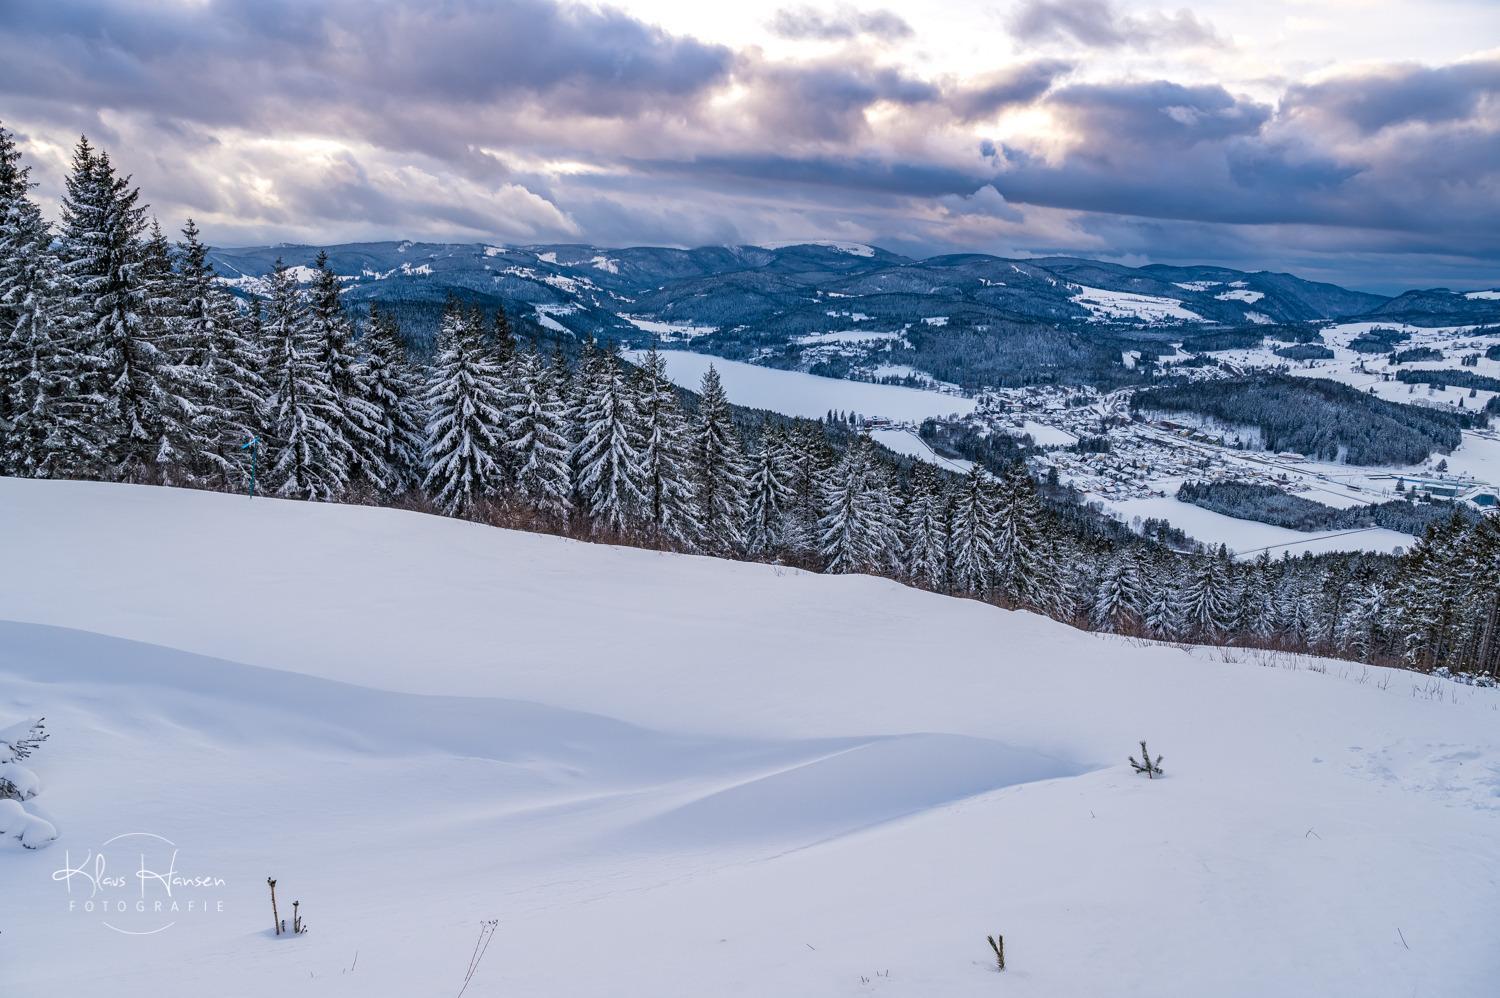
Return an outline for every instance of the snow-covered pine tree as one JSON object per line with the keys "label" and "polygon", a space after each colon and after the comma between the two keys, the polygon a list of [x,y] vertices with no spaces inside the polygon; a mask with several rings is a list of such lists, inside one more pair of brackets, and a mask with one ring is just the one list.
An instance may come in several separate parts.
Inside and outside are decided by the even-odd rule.
{"label": "snow-covered pine tree", "polygon": [[791,554],[803,556],[821,556],[820,521],[823,514],[824,491],[835,464],[835,457],[820,423],[803,421],[794,425],[788,436],[788,450],[793,500],[784,524],[784,543]]}
{"label": "snow-covered pine tree", "polygon": [[1242,625],[1245,638],[1252,643],[1264,646],[1273,644],[1277,634],[1277,607],[1276,603],[1277,569],[1272,562],[1268,553],[1263,552],[1247,571],[1244,578],[1242,602],[1244,618]]}
{"label": "snow-covered pine tree", "polygon": [[1231,630],[1235,606],[1236,592],[1233,567],[1226,547],[1222,545],[1211,555],[1193,559],[1183,593],[1183,623],[1191,635],[1215,643]]}
{"label": "snow-covered pine tree", "polygon": [[574,455],[579,506],[593,528],[628,536],[644,522],[647,500],[643,487],[640,426],[637,400],[613,347],[584,358],[575,393],[583,399],[577,414],[579,433]]}
{"label": "snow-covered pine tree", "polygon": [[1145,599],[1135,553],[1128,548],[1119,550],[1105,562],[1100,580],[1094,594],[1090,615],[1093,626],[1098,630],[1116,633],[1135,633],[1140,625]]}
{"label": "snow-covered pine tree", "polygon": [[787,545],[787,522],[792,512],[796,497],[792,482],[794,474],[794,457],[786,428],[781,423],[763,420],[756,448],[750,457],[748,516],[745,532],[746,548],[751,555],[764,556],[785,549]]}
{"label": "snow-covered pine tree", "polygon": [[214,386],[202,380],[203,371],[190,362],[190,345],[183,339],[178,282],[171,247],[155,217],[141,250],[140,273],[145,305],[144,337],[156,348],[162,382],[172,389],[163,400],[153,478],[165,484],[182,484],[197,480],[216,444],[213,435],[215,424],[208,407],[213,404]]}
{"label": "snow-covered pine tree", "polygon": [[[511,412],[520,399],[519,372],[520,351],[510,322],[503,305],[497,305],[492,319],[489,341],[499,378],[504,388],[507,403],[506,412]],[[503,429],[506,445],[501,454],[501,467],[497,479],[496,489],[501,495],[510,496],[515,492],[518,472],[516,441],[516,430],[509,426]]]}
{"label": "snow-covered pine tree", "polygon": [[1368,575],[1356,582],[1354,591],[1336,637],[1340,652],[1353,655],[1368,662],[1385,644],[1384,626],[1389,609],[1389,590],[1384,581],[1372,575]]}
{"label": "snow-covered pine tree", "polygon": [[996,510],[989,476],[976,462],[955,491],[948,541],[948,558],[953,586],[958,591],[982,596],[990,591],[996,556],[996,539],[995,532]]}
{"label": "snow-covered pine tree", "polygon": [[84,367],[74,355],[74,344],[60,310],[64,285],[57,258],[52,251],[53,233],[30,195],[29,167],[20,165],[20,155],[9,132],[0,127],[0,396],[0,473],[29,477],[49,477],[62,471],[57,458],[86,451],[89,447],[84,417],[88,414],[76,379]]}
{"label": "snow-covered pine tree", "polygon": [[692,429],[690,460],[698,529],[703,547],[710,552],[723,555],[737,551],[744,546],[743,527],[748,517],[747,497],[749,486],[740,438],[734,425],[729,403],[716,369],[711,363],[701,381],[698,413]]}
{"label": "snow-covered pine tree", "polygon": [[1007,604],[1042,607],[1056,595],[1055,565],[1048,564],[1043,511],[1033,481],[1023,462],[1017,461],[1011,465],[1000,479],[995,506],[994,555],[993,570],[995,591]]}
{"label": "snow-covered pine tree", "polygon": [[820,521],[820,548],[828,573],[845,573],[878,570],[889,565],[898,549],[896,533],[884,470],[875,459],[872,442],[861,434],[853,438],[842,460],[829,476],[824,488],[824,513]]}
{"label": "snow-covered pine tree", "polygon": [[502,304],[497,303],[492,326],[492,341],[495,357],[502,369],[514,361],[518,353],[518,347],[512,326]]}
{"label": "snow-covered pine tree", "polygon": [[427,417],[423,407],[421,378],[411,363],[396,318],[372,302],[367,327],[361,339],[363,354],[357,378],[366,401],[374,411],[373,427],[382,466],[386,471],[385,492],[399,494],[420,487],[423,476],[423,453]]}
{"label": "snow-covered pine tree", "polygon": [[285,497],[334,502],[347,491],[352,455],[325,365],[318,361],[318,345],[307,323],[303,297],[292,275],[278,258],[270,282],[270,290],[262,330],[268,345],[267,378],[271,391],[265,453],[269,484],[275,493]]}
{"label": "snow-covered pine tree", "polygon": [[495,361],[485,342],[481,316],[451,300],[445,311],[438,339],[438,350],[423,403],[428,416],[424,461],[428,469],[424,485],[437,508],[448,515],[469,516],[484,498],[493,494],[500,474],[508,400]]}
{"label": "snow-covered pine tree", "polygon": [[1180,586],[1180,565],[1178,559],[1158,559],[1147,574],[1142,615],[1142,624],[1145,635],[1156,640],[1169,641],[1178,640],[1182,635],[1182,620]]}
{"label": "snow-covered pine tree", "polygon": [[639,364],[635,391],[640,418],[641,436],[640,462],[645,505],[645,522],[654,541],[690,550],[696,547],[699,538],[693,487],[689,474],[688,424],[680,410],[676,391],[667,377],[665,361],[653,346]]}
{"label": "snow-covered pine tree", "polygon": [[570,458],[573,443],[568,436],[570,421],[558,387],[556,369],[538,354],[534,348],[521,354],[517,360],[515,392],[508,415],[508,441],[515,470],[515,492],[520,501],[559,521],[566,521],[571,511],[571,477]]}
{"label": "snow-covered pine tree", "polygon": [[353,326],[343,306],[338,278],[329,265],[326,251],[320,251],[315,261],[315,275],[307,296],[306,324],[317,362],[324,372],[324,379],[332,394],[334,419],[349,448],[349,479],[364,479],[380,490],[390,492],[395,475],[384,463],[384,443],[380,430],[381,411],[370,397],[370,388],[363,380],[363,370],[353,342]]}
{"label": "snow-covered pine tree", "polygon": [[[16,310],[8,304],[4,290],[4,283],[0,283],[0,476],[10,473],[11,446],[7,445],[8,438],[14,431],[11,407],[22,371],[19,352],[14,350],[10,342],[10,333],[17,323]],[[20,166],[21,155],[12,135],[0,123],[0,282],[6,282],[7,267],[4,256],[9,245],[4,229],[13,206],[30,195],[29,168]]]}
{"label": "snow-covered pine tree", "polygon": [[174,291],[176,297],[173,339],[185,355],[183,363],[195,371],[197,419],[207,444],[199,455],[204,465],[199,474],[223,488],[238,488],[248,476],[249,467],[241,445],[266,431],[268,388],[261,374],[265,364],[260,342],[252,337],[248,322],[240,314],[231,297],[217,286],[206,247],[193,220],[188,218],[178,245],[178,263]]}
{"label": "snow-covered pine tree", "polygon": [[73,325],[74,357],[79,361],[77,402],[85,409],[88,426],[86,452],[66,457],[72,472],[100,474],[121,482],[154,479],[158,460],[173,457],[162,453],[162,440],[173,432],[165,423],[180,419],[191,403],[177,377],[178,370],[153,340],[141,241],[146,213],[128,176],[118,176],[106,153],[95,151],[84,138],[78,143],[62,201],[61,258],[68,294],[64,309]]}
{"label": "snow-covered pine tree", "polygon": [[936,469],[924,462],[919,462],[912,471],[909,495],[903,510],[904,574],[913,584],[938,592],[946,591],[949,579],[949,498]]}

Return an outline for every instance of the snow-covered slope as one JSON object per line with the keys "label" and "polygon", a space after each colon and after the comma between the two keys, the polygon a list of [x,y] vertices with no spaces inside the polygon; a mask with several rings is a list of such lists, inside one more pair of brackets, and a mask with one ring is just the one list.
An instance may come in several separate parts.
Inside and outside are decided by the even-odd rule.
{"label": "snow-covered slope", "polygon": [[[62,838],[44,851],[0,842],[0,991],[31,996],[401,996],[458,993],[482,918],[499,925],[467,995],[1491,995],[1500,955],[1484,942],[1500,911],[1500,695],[1342,663],[1254,661],[1245,653],[1144,646],[890,583],[569,542],[390,510],[315,505],[150,488],[0,479],[0,723],[45,713],[53,738],[30,759],[44,790],[25,806],[54,821]],[[126,833],[150,833],[176,843],[179,873],[223,881],[176,894],[213,903],[150,935],[122,935],[82,909],[83,880],[54,881],[53,873]],[[299,899],[312,932],[280,941],[270,935],[266,876],[277,876],[283,915]],[[1143,736],[1165,757],[1162,781],[1134,777],[1123,759]],[[1005,934],[1009,969],[998,980],[983,936]],[[131,911],[108,916],[139,932],[164,916]],[[112,868],[133,873],[138,846],[107,850]]]}

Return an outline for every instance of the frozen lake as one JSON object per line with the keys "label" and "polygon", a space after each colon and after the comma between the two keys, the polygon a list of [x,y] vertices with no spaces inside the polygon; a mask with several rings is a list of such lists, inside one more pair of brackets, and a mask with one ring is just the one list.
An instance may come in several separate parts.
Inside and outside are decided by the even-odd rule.
{"label": "frozen lake", "polygon": [[[768,368],[690,351],[664,350],[660,355],[665,359],[668,377],[677,385],[696,390],[710,364],[717,368],[730,401],[738,405],[769,410],[796,417],[821,418],[831,409],[913,423],[932,416],[967,415],[975,409],[975,400],[936,391],[827,378],[800,372]],[[625,356],[635,363],[644,355],[644,351],[629,351]]]}

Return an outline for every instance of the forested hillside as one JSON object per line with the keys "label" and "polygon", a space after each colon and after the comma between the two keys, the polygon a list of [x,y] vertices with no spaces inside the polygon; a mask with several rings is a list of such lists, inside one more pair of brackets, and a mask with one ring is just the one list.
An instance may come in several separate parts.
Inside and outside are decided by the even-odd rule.
{"label": "forested hillside", "polygon": [[1132,400],[1132,409],[1194,414],[1231,426],[1253,427],[1259,431],[1266,450],[1291,451],[1313,457],[1359,465],[1400,465],[1420,463],[1436,452],[1450,452],[1461,443],[1463,426],[1472,424],[1461,415],[1390,402],[1330,380],[1257,375],[1249,378],[1199,381],[1140,392]]}

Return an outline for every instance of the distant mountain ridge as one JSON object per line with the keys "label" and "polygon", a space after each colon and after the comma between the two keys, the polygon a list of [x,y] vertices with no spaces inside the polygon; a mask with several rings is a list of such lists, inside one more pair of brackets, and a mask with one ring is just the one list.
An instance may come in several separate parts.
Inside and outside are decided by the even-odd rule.
{"label": "distant mountain ridge", "polygon": [[974,331],[1056,325],[1083,336],[1180,329],[1182,334],[1356,317],[1427,325],[1500,321],[1500,294],[1417,290],[1392,298],[1268,271],[1248,272],[1215,266],[1128,266],[1070,257],[1010,259],[975,253],[910,258],[867,244],[828,241],[774,246],[711,246],[688,249],[553,244],[514,246],[401,242],[287,245],[215,250],[210,258],[226,284],[244,294],[259,292],[278,258],[292,268],[309,268],[323,249],[352,306],[375,301],[434,308],[452,295],[507,309],[555,332],[631,341],[653,337],[701,340],[705,350],[755,358],[814,337],[901,336],[922,324]]}

